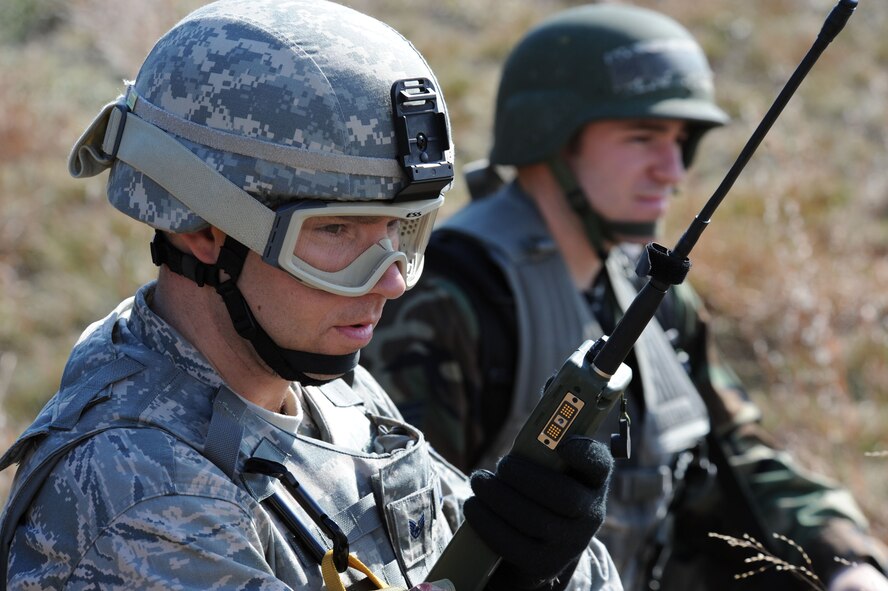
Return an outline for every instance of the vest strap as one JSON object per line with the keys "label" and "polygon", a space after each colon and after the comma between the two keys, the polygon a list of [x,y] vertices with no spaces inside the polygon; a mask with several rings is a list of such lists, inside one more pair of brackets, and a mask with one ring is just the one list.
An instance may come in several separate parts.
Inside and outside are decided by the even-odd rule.
{"label": "vest strap", "polygon": [[340,528],[348,538],[352,542],[365,535],[374,531],[383,525],[380,517],[373,493],[366,495],[350,506],[331,518]]}
{"label": "vest strap", "polygon": [[[649,431],[646,440],[658,446],[660,452],[668,454],[686,449],[709,432],[708,412],[702,399],[686,371],[677,358],[673,347],[657,319],[653,317],[640,336],[633,349],[637,358],[647,413],[644,428]],[[625,274],[627,258],[621,250],[613,249],[605,263],[605,270],[620,308],[626,311],[638,292]]]}
{"label": "vest strap", "polygon": [[99,368],[86,380],[76,387],[76,391],[67,398],[67,403],[63,406],[58,406],[55,410],[54,416],[50,426],[53,429],[68,430],[73,428],[79,419],[85,407],[92,401],[109,385],[115,383],[143,370],[144,366],[136,360],[126,356],[122,356]]}
{"label": "vest strap", "polygon": [[241,400],[227,387],[221,386],[217,394],[213,407],[213,413],[209,426],[203,454],[226,474],[230,478],[234,480],[243,432],[242,418],[247,409],[246,404]]}

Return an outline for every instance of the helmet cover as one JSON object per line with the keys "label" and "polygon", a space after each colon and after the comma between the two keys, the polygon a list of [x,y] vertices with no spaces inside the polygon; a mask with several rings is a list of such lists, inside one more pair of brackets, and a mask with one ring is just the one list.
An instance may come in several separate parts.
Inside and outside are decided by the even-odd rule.
{"label": "helmet cover", "polygon": [[[248,149],[237,151],[220,149],[168,132],[217,172],[271,209],[304,198],[337,201],[381,201],[393,199],[410,181],[397,162],[398,153],[391,101],[392,84],[399,79],[422,77],[435,81],[434,74],[413,45],[389,26],[359,12],[325,0],[219,0],[189,14],[157,42],[145,60],[130,90],[139,100],[165,117],[235,136],[308,151],[306,153],[389,161],[391,174],[368,174],[321,169],[304,165],[282,165]],[[114,161],[108,183],[109,202],[128,215],[163,231],[188,232],[204,228],[208,223],[146,175],[120,160]],[[452,151],[447,151],[447,160],[452,163]]]}

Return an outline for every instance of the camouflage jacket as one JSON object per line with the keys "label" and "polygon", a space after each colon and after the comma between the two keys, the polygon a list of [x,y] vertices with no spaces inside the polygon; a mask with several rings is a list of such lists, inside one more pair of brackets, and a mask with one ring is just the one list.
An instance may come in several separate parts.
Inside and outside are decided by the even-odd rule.
{"label": "camouflage jacket", "polygon": [[[281,489],[269,476],[247,473],[244,464],[249,457],[282,463],[347,536],[351,552],[391,586],[406,587],[421,582],[462,518],[462,502],[470,493],[464,476],[430,450],[421,433],[403,422],[393,404],[363,369],[321,387],[303,388],[304,412],[311,415],[311,429],[301,424],[295,433],[281,428],[228,389],[202,356],[148,308],[152,290],[150,283],[108,317],[88,329],[71,354],[60,390],[2,460],[2,467],[21,461],[0,528],[0,541],[8,552],[5,577],[0,578],[9,588],[102,589],[322,589],[323,583],[319,561],[264,502]],[[586,555],[572,580],[572,589],[620,589],[612,563],[600,545]],[[324,550],[332,545],[308,514],[293,502],[290,506]],[[341,576],[348,590],[371,588],[363,575],[349,569]]]}
{"label": "camouflage jacket", "polygon": [[[498,439],[514,400],[538,397],[543,383],[523,385],[532,392],[516,391],[523,373],[520,339],[535,339],[549,346],[560,341],[562,362],[578,344],[576,328],[564,322],[535,322],[534,318],[564,318],[556,308],[575,304],[588,308],[576,317],[594,316],[601,332],[610,332],[620,314],[613,287],[604,274],[578,298],[567,298],[557,290],[571,279],[558,276],[558,265],[541,265],[541,261],[561,258],[531,201],[514,183],[495,195],[473,203],[437,230],[427,251],[425,276],[415,288],[387,307],[372,343],[363,353],[362,362],[378,378],[407,418],[423,429],[433,446],[465,471],[506,450]],[[817,572],[826,580],[837,565],[832,557],[871,561],[885,568],[883,547],[865,534],[866,521],[848,493],[826,479],[806,473],[773,445],[757,425],[759,410],[751,403],[733,372],[720,361],[707,331],[705,311],[692,289],[685,284],[671,290],[656,315],[708,411],[712,434],[684,452],[658,456],[642,453],[616,464],[606,523],[601,533],[628,588],[641,588],[656,569],[662,588],[691,589],[691,580],[706,588],[716,584],[730,587],[733,574],[745,571],[744,554],[735,550],[713,560],[722,544],[708,538],[708,531],[738,535],[750,531],[748,512],[737,510],[737,495],[726,491],[706,449],[716,445],[726,453],[747,502],[763,524],[805,546],[815,561]],[[521,264],[540,270],[537,279],[549,295],[532,301],[530,328],[519,326],[523,310],[514,292],[520,284],[506,264]],[[643,403],[633,411],[633,447],[642,450],[651,446],[645,439],[645,408]],[[526,256],[502,255],[502,244],[492,242],[527,227],[526,235],[505,237],[510,243],[527,248]],[[629,356],[634,373],[628,400],[644,401],[636,358]],[[516,220],[508,212],[515,208],[531,220]],[[467,233],[459,227],[469,219],[474,231]],[[801,562],[789,548],[787,561]],[[543,375],[558,369],[556,365],[541,369]]]}

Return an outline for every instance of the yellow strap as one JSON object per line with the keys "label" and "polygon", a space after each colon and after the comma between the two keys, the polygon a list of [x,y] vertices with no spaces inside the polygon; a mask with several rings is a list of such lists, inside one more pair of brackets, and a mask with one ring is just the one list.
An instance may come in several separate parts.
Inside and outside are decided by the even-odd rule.
{"label": "yellow strap", "polygon": [[[333,563],[333,549],[327,551],[321,562],[322,574],[325,584],[329,591],[345,591],[345,588],[337,571]],[[381,580],[365,565],[353,554],[348,554],[348,566],[357,570],[366,575],[368,579],[374,584],[377,589],[383,589],[391,591],[404,591],[403,589],[385,586],[387,585]]]}

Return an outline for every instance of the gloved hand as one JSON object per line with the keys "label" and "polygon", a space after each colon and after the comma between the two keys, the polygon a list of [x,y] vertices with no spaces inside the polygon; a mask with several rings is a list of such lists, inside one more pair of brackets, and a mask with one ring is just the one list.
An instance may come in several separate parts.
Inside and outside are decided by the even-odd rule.
{"label": "gloved hand", "polygon": [[466,518],[484,542],[504,559],[486,587],[489,591],[524,590],[560,590],[566,586],[580,557],[604,521],[607,487],[613,464],[612,456],[605,445],[590,438],[575,436],[564,441],[555,449],[568,468],[564,474],[512,455],[505,456],[498,463],[495,474],[485,470],[473,472],[470,483],[475,495],[466,501],[464,509]]}

